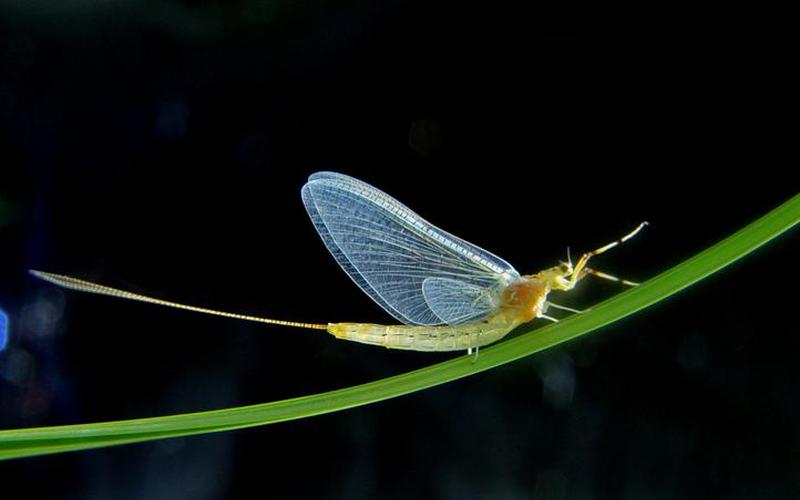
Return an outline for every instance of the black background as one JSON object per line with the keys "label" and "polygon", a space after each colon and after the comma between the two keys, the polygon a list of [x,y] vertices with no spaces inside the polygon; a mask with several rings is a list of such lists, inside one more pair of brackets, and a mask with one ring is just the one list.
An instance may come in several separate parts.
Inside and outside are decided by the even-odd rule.
{"label": "black background", "polygon": [[[709,2],[585,5],[579,1],[465,3],[426,2],[129,2],[3,3],[0,7],[0,305],[10,317],[9,345],[0,355],[0,426],[8,428],[128,419],[257,403],[321,392],[390,376],[458,355],[401,352],[342,342],[324,334],[255,325],[55,289],[26,275],[31,266],[206,307],[305,321],[391,321],[338,268],[315,234],[299,199],[299,188],[315,170],[336,170],[361,178],[398,198],[435,224],[504,257],[524,273],[535,272],[566,256],[611,241],[645,218],[653,224],[627,246],[599,258],[596,267],[639,281],[655,275],[728,235],[796,193],[788,126],[788,32],[753,6]],[[521,498],[556,499],[723,498],[797,498],[800,477],[796,294],[798,236],[795,231],[687,291],[591,336],[506,366],[414,395],[325,416],[247,430],[0,463],[3,488],[42,498]],[[618,292],[618,286],[588,280],[560,302],[582,308]]]}

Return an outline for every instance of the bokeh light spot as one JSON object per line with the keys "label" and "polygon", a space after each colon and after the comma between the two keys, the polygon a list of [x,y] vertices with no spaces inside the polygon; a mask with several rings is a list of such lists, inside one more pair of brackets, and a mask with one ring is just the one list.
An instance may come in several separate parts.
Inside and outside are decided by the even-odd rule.
{"label": "bokeh light spot", "polygon": [[8,338],[8,323],[9,323],[7,314],[0,308],[0,351],[4,350],[7,344]]}

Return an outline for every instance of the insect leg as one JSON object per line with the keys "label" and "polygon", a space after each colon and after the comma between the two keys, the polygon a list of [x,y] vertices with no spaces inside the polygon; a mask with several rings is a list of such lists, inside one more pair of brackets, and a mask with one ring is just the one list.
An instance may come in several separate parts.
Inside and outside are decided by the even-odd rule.
{"label": "insect leg", "polygon": [[[479,347],[474,347],[476,348],[469,348],[468,347],[467,354],[472,356],[472,363],[476,362],[479,356]],[[473,353],[473,349],[474,349],[474,356]]]}
{"label": "insect leg", "polygon": [[547,305],[550,307],[575,313],[584,313],[588,311],[588,309],[586,310],[580,310],[572,308],[566,306],[562,306],[554,303],[548,300]]}
{"label": "insect leg", "polygon": [[584,271],[587,274],[591,274],[600,278],[621,283],[621,284],[629,286],[638,286],[639,283],[624,279],[619,278],[613,275],[600,271],[586,267],[585,266]]}
{"label": "insect leg", "polygon": [[603,253],[634,237],[644,226],[649,225],[646,221],[639,224],[636,228],[619,239],[598,248],[590,252],[583,254],[577,263],[570,278],[570,282],[573,284],[579,280],[584,275],[589,272],[585,267],[591,257],[602,254]]}
{"label": "insect leg", "polygon": [[538,317],[554,322],[558,322],[559,320],[553,317],[542,314]]}

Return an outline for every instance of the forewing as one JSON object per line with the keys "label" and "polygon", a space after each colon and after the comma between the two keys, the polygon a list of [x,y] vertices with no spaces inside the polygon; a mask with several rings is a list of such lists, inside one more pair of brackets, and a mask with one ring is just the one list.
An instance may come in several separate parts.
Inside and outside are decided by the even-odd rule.
{"label": "forewing", "polygon": [[494,255],[433,226],[396,200],[367,184],[345,175],[322,171],[311,176],[302,190],[303,201],[314,225],[329,250],[340,265],[359,286],[380,305],[399,320],[408,324],[432,325],[450,322],[433,311],[423,292],[423,283],[430,278],[444,278],[458,281],[465,286],[495,294],[520,277],[511,265]]}

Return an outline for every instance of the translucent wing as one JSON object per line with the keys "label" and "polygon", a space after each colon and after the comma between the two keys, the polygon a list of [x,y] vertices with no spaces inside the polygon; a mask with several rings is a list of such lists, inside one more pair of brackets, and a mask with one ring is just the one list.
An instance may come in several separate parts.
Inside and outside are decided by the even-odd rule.
{"label": "translucent wing", "polygon": [[[331,172],[321,172],[312,175],[302,190],[303,201],[313,223],[330,252],[345,271],[370,297],[400,321],[411,324],[430,325],[445,323],[456,324],[486,315],[491,309],[487,307],[507,285],[519,279],[517,271],[503,259],[433,226],[399,202],[374,187],[351,177]],[[426,299],[422,283],[432,278],[453,280],[447,283],[429,282],[431,302]],[[488,298],[484,301],[474,301],[479,292]],[[450,285],[445,294],[443,285]]]}
{"label": "translucent wing", "polygon": [[477,320],[484,317],[497,306],[496,293],[490,290],[449,278],[428,278],[423,281],[422,289],[425,300],[430,309],[444,322],[448,324],[459,324]]}

